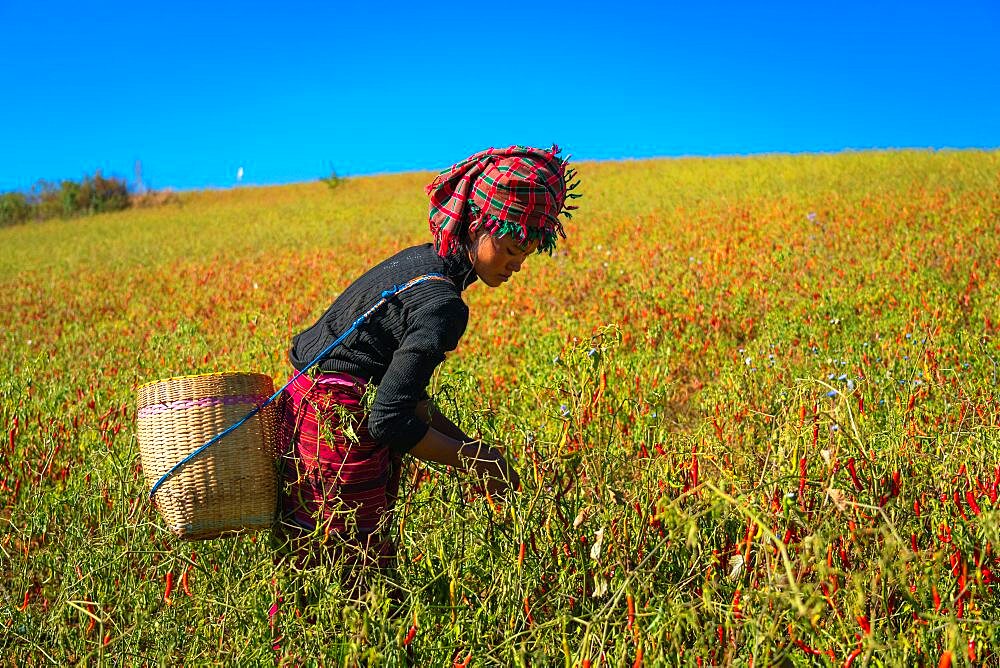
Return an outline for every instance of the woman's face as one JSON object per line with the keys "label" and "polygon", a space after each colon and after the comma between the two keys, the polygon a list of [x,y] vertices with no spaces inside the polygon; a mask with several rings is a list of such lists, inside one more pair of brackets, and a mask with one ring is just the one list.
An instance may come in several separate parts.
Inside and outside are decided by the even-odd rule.
{"label": "woman's face", "polygon": [[537,249],[539,241],[535,240],[522,245],[509,234],[497,239],[484,231],[480,231],[472,257],[474,269],[481,280],[490,287],[497,287],[508,280],[515,272],[519,272],[526,258]]}

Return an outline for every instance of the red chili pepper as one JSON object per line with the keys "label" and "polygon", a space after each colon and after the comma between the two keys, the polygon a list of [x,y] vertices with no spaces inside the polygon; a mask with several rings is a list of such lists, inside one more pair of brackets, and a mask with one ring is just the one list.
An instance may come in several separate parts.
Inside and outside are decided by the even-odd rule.
{"label": "red chili pepper", "polygon": [[913,552],[917,552],[918,551],[918,547],[917,540],[915,532],[911,534],[911,548]]}
{"label": "red chili pepper", "polygon": [[966,500],[972,511],[975,516],[979,516],[981,514],[981,510],[977,502],[975,495],[972,491],[966,491],[965,496]]}
{"label": "red chili pepper", "polygon": [[799,472],[800,476],[798,490],[799,499],[801,499],[804,493],[806,483],[807,461],[805,457],[802,457],[799,462]]}
{"label": "red chili pepper", "polygon": [[472,652],[470,651],[463,661],[460,662],[456,660],[454,664],[454,668],[467,668],[471,660],[472,656]]}
{"label": "red chili pepper", "polygon": [[865,615],[856,615],[856,620],[864,631],[866,635],[871,635],[871,627],[869,621]]}
{"label": "red chili pepper", "polygon": [[824,653],[822,651],[815,649],[807,645],[800,639],[797,639],[793,642],[808,655],[820,656]]}
{"label": "red chili pepper", "polygon": [[949,651],[945,651],[942,655],[939,661],[938,668],[950,668],[952,664],[952,653]]}
{"label": "red chili pepper", "polygon": [[627,619],[627,628],[633,629],[635,625],[635,606],[633,594],[629,593],[626,598],[628,614]]}
{"label": "red chili pepper", "polygon": [[404,647],[408,647],[415,637],[417,632],[417,628],[416,624],[412,624],[404,640]]}
{"label": "red chili pepper", "polygon": [[165,580],[165,589],[163,599],[168,606],[172,604],[171,597],[170,599],[173,588],[173,575],[172,571],[167,573]]}
{"label": "red chili pepper", "polygon": [[862,648],[856,648],[848,657],[844,664],[844,668],[850,668],[855,660],[862,652]]}
{"label": "red chili pepper", "polygon": [[896,498],[900,493],[901,487],[901,473],[899,469],[895,469],[892,474],[892,488],[891,495]]}
{"label": "red chili pepper", "polygon": [[838,554],[843,565],[845,569],[850,569],[850,561],[847,553],[843,546],[843,540],[842,538],[838,547]]}
{"label": "red chili pepper", "polygon": [[693,447],[692,452],[693,453],[692,460],[691,468],[692,482],[692,487],[697,487],[698,485],[699,472],[698,469],[698,460],[695,449]]}
{"label": "red chili pepper", "polygon": [[733,605],[733,617],[738,620],[741,619],[740,605],[741,591],[740,589],[736,589],[733,596],[732,607]]}
{"label": "red chili pepper", "polygon": [[970,638],[967,645],[967,654],[969,661],[974,662],[976,661],[975,643],[974,639]]}
{"label": "red chili pepper", "polygon": [[88,635],[93,630],[96,625],[96,622],[93,613],[94,608],[93,604],[87,604],[87,610],[90,614],[89,617],[89,622],[85,630],[85,634]]}
{"label": "red chili pepper", "polygon": [[30,590],[26,590],[24,595],[23,604],[19,607],[19,611],[23,612],[29,604],[30,600]]}
{"label": "red chili pepper", "polygon": [[519,546],[518,563],[518,569],[520,570],[523,566],[525,558],[526,550],[526,544],[522,541]]}
{"label": "red chili pepper", "polygon": [[191,567],[187,567],[182,574],[180,582],[182,591],[189,597],[193,596],[189,588],[188,579],[188,574]]}
{"label": "red chili pepper", "polygon": [[863,487],[857,475],[855,464],[855,459],[852,457],[848,459],[847,466],[849,473],[851,477],[856,490],[861,491]]}
{"label": "red chili pepper", "polygon": [[524,609],[529,625],[533,625],[534,623],[533,616],[531,615],[528,596],[524,597]]}
{"label": "red chili pepper", "polygon": [[[640,644],[637,651],[635,660],[633,664],[633,668],[641,668],[643,659],[643,648]],[[700,659],[699,664],[700,666]]]}
{"label": "red chili pepper", "polygon": [[932,585],[932,593],[935,612],[939,613],[941,608],[942,602],[939,594],[937,590],[935,585]]}
{"label": "red chili pepper", "polygon": [[964,520],[968,521],[968,517],[965,513],[963,506],[961,502],[958,490],[953,491],[953,500],[961,516]]}

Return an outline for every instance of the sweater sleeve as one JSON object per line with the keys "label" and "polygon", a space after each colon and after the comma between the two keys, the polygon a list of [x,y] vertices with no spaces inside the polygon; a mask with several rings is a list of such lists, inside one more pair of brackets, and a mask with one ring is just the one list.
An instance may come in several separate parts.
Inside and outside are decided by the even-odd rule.
{"label": "sweater sleeve", "polygon": [[429,304],[412,314],[411,323],[405,332],[399,348],[394,353],[377,391],[368,418],[369,433],[376,442],[399,452],[407,452],[426,435],[428,427],[415,413],[418,402],[427,397],[426,388],[435,369],[445,358],[445,353],[455,349],[468,324],[468,307],[457,296],[452,299]]}

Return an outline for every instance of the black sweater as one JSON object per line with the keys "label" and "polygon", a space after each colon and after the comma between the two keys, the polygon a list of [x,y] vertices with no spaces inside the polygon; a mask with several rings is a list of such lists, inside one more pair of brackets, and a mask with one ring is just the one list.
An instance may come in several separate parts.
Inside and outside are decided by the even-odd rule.
{"label": "black sweater", "polygon": [[427,273],[443,273],[450,281],[431,280],[419,284],[392,298],[317,365],[323,372],[345,372],[370,381],[379,386],[368,419],[369,433],[376,442],[398,451],[407,451],[423,438],[429,427],[415,415],[416,403],[427,398],[426,389],[434,369],[445,359],[445,353],[455,349],[467,326],[469,311],[460,293],[477,278],[468,257],[462,252],[459,257],[440,258],[430,243],[404,250],[375,266],[354,282],[339,296],[315,324],[293,338],[289,356],[294,368],[301,369],[348,328],[355,319],[380,299],[383,291]]}

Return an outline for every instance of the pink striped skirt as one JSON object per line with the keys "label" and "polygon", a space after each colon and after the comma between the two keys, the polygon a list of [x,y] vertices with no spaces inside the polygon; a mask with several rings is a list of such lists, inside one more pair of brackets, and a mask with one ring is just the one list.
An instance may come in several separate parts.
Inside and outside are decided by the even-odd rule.
{"label": "pink striped skirt", "polygon": [[401,457],[375,442],[369,435],[362,400],[367,382],[345,373],[317,373],[312,376],[302,375],[286,389],[281,408],[282,419],[279,431],[278,456],[280,476],[278,536],[302,568],[314,565],[324,558],[346,564],[364,563],[388,567],[395,557],[395,546],[391,536],[392,514],[399,488]]}

